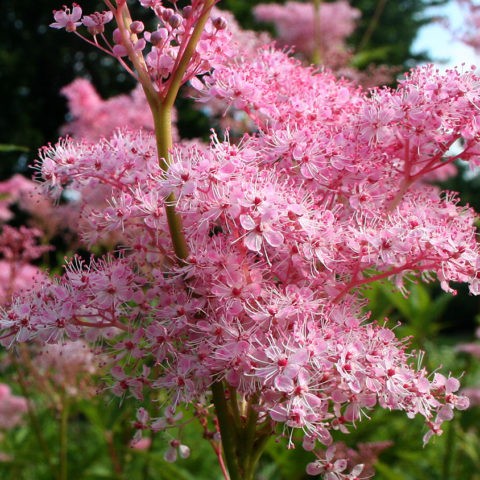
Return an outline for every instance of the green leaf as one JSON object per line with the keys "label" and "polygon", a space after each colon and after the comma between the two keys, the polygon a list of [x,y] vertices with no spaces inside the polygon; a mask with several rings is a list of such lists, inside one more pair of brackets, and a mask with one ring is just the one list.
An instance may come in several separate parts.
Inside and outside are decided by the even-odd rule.
{"label": "green leaf", "polygon": [[27,152],[30,150],[26,147],[17,145],[7,144],[0,144],[0,152],[11,152],[18,151],[23,152]]}

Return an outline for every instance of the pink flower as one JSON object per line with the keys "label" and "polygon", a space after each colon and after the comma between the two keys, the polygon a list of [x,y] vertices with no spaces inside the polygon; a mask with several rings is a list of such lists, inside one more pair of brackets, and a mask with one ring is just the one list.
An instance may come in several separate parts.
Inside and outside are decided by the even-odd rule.
{"label": "pink flower", "polygon": [[179,440],[174,439],[170,443],[170,445],[164,455],[164,458],[167,462],[172,463],[176,461],[178,455],[183,459],[190,457],[190,449],[188,446],[181,444]]}
{"label": "pink flower", "polygon": [[97,35],[104,32],[104,25],[110,22],[113,18],[113,13],[110,11],[106,11],[102,12],[96,12],[90,15],[82,17],[82,22],[87,28],[90,34]]}
{"label": "pink flower", "polygon": [[324,458],[319,459],[307,465],[306,473],[313,476],[318,475],[323,475],[324,480],[340,480],[355,479],[362,471],[364,466],[362,464],[355,466],[350,474],[343,473],[347,467],[347,459],[338,459],[333,462],[336,448],[334,444],[326,450]]}
{"label": "pink flower", "polygon": [[284,238],[282,233],[273,229],[271,226],[272,220],[266,215],[256,221],[249,215],[240,215],[240,221],[241,225],[247,232],[244,239],[245,246],[250,250],[256,252],[260,252],[264,246],[264,242],[275,248],[280,246],[284,243]]}
{"label": "pink flower", "polygon": [[27,400],[23,397],[13,395],[9,386],[5,384],[0,384],[0,429],[11,429],[20,423],[24,414],[27,410],[28,407]]}
{"label": "pink flower", "polygon": [[56,21],[49,26],[57,29],[65,28],[67,32],[74,32],[78,26],[79,26],[83,23],[80,20],[82,16],[82,10],[80,6],[74,3],[71,9],[64,6],[62,10],[54,11],[54,18]]}

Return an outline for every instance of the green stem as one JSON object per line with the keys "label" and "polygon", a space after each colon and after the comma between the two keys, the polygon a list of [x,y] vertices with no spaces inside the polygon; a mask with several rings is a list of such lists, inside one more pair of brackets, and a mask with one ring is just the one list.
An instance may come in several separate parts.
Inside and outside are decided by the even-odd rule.
{"label": "green stem", "polygon": [[197,21],[189,40],[173,73],[168,86],[168,91],[163,103],[168,107],[172,107],[182,84],[184,75],[187,70],[191,59],[194,53],[198,42],[204,29],[206,23],[210,15],[211,10],[216,2],[216,0],[206,0],[201,13]]}
{"label": "green stem", "polygon": [[254,449],[257,431],[258,413],[253,406],[254,401],[250,401],[248,407],[247,421],[245,427],[242,437],[243,437],[243,445],[238,446],[240,449],[241,463],[243,467],[244,474],[246,479],[253,479],[256,463],[254,460],[255,449]]}
{"label": "green stem", "polygon": [[[173,145],[172,132],[172,109],[179,90],[182,84],[184,76],[209,16],[210,11],[216,0],[211,0],[206,2],[190,38],[172,75],[165,98],[161,100],[157,95],[154,99],[149,89],[142,83],[153,115],[158,156],[161,168],[167,173],[170,162],[170,153]],[[170,235],[172,240],[174,251],[181,265],[188,256],[188,247],[183,232],[182,220],[175,210],[176,197],[171,193],[166,200],[166,212]],[[147,87],[151,85],[150,79]]]}
{"label": "green stem", "polygon": [[229,395],[229,399],[228,401],[230,408],[231,413],[232,411],[233,418],[235,425],[235,426],[238,431],[241,427],[242,422],[237,399],[237,393],[235,388],[228,386]]}
{"label": "green stem", "polygon": [[314,25],[314,50],[312,54],[312,63],[316,65],[320,65],[322,58],[321,49],[320,22],[320,11],[322,0],[313,0],[314,12],[314,19],[313,17]]}
{"label": "green stem", "polygon": [[249,402],[242,422],[239,426],[235,413],[238,408],[236,389],[229,388],[230,397],[228,401],[225,396],[225,390],[222,382],[217,382],[212,385],[212,395],[221,435],[223,452],[230,476],[230,480],[253,480],[257,464],[263,452],[267,441],[270,436],[270,431],[258,431],[258,412],[254,407],[258,399],[255,395]]}
{"label": "green stem", "polygon": [[378,0],[375,10],[372,16],[366,31],[361,40],[357,48],[357,51],[362,51],[366,47],[379,23],[379,21],[385,7],[387,0]]}
{"label": "green stem", "polygon": [[[43,452],[46,461],[48,465],[53,479],[55,476],[55,469],[52,460],[52,456],[47,442],[45,438],[38,418],[32,405],[31,396],[28,390],[26,381],[23,374],[22,367],[15,359],[12,359],[12,364],[16,366],[18,384],[19,384],[23,397],[25,397],[27,404],[27,414],[34,433],[40,447]],[[25,345],[20,345],[23,354]]]}
{"label": "green stem", "polygon": [[236,444],[238,439],[237,432],[235,431],[233,419],[228,407],[225,397],[225,392],[223,382],[214,382],[211,387],[213,402],[214,404],[219,426],[223,451],[230,477],[230,480],[245,480],[240,474],[236,451]]}
{"label": "green stem", "polygon": [[253,480],[253,474],[255,471],[257,464],[263,453],[267,443],[271,436],[269,431],[269,434],[264,434],[258,437],[253,446],[252,453],[250,460],[249,469],[252,473],[252,480]]}
{"label": "green stem", "polygon": [[59,448],[60,446],[59,465],[59,480],[68,480],[68,430],[69,408],[69,404],[68,400],[64,394],[62,400],[60,416],[60,441]]}
{"label": "green stem", "polygon": [[455,419],[453,419],[447,424],[446,429],[447,429],[446,436],[445,454],[443,460],[442,473],[441,480],[450,480],[451,476],[451,469],[453,462],[454,451],[455,445]]}

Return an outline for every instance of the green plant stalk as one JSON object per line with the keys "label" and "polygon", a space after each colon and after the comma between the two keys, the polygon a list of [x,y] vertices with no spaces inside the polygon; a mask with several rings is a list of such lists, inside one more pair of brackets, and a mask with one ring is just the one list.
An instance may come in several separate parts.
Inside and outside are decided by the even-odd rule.
{"label": "green plant stalk", "polygon": [[366,47],[379,24],[379,21],[388,0],[378,0],[375,10],[370,20],[370,22],[357,48],[357,52],[362,51]]}
{"label": "green plant stalk", "polygon": [[228,386],[229,395],[228,399],[229,398],[228,402],[230,406],[233,417],[233,420],[237,429],[237,430],[241,428],[241,419],[239,407],[237,399],[237,392],[235,388],[233,387]]}
{"label": "green plant stalk", "polygon": [[268,441],[270,438],[270,432],[269,434],[257,435],[258,439],[254,442],[250,457],[249,458],[249,463],[246,468],[251,472],[251,479],[254,480],[254,475],[258,462],[262,455],[264,451]]}
{"label": "green plant stalk", "polygon": [[[162,102],[158,106],[158,108],[152,110],[154,121],[157,150],[161,168],[167,173],[169,166],[170,151],[173,145],[172,134],[172,111],[173,105],[169,107]],[[175,209],[176,200],[174,194],[170,193],[166,199],[166,204],[165,209],[171,238],[175,254],[182,265],[188,256],[188,247],[183,232],[183,227],[182,220]]]}
{"label": "green plant stalk", "polygon": [[258,412],[253,408],[254,401],[250,401],[247,410],[247,420],[242,437],[243,437],[243,441],[239,446],[239,454],[243,468],[245,478],[252,479],[255,471],[256,464],[262,452],[261,448],[258,456],[255,456],[256,451],[255,451],[257,432]]}
{"label": "green plant stalk", "polygon": [[59,474],[58,476],[59,480],[68,480],[68,430],[69,408],[69,402],[64,393],[62,397],[60,417],[59,434]]}
{"label": "green plant stalk", "polygon": [[229,410],[225,396],[225,392],[223,382],[216,382],[211,385],[213,403],[215,408],[216,413],[220,430],[223,452],[231,480],[246,480],[240,474],[236,451],[236,444],[238,441],[238,436],[234,424],[232,415]]}
{"label": "green plant stalk", "polygon": [[210,15],[210,12],[217,0],[206,0],[203,9],[195,26],[191,36],[175,69],[169,83],[168,90],[164,103],[167,107],[172,108],[179,90],[183,82],[183,78],[192,57],[195,52],[196,45],[198,44],[206,23]]}
{"label": "green plant stalk", "polygon": [[[237,397],[231,398],[227,401],[225,397],[225,391],[223,382],[217,382],[212,385],[212,395],[220,429],[223,451],[230,476],[230,480],[253,480],[257,464],[263,452],[270,434],[257,431],[258,418],[258,414],[254,406],[256,399],[254,398],[250,401],[246,409],[246,417],[244,425],[236,425],[235,409],[238,405],[232,406],[233,401],[237,402]],[[229,389],[230,396],[233,389]]]}
{"label": "green plant stalk", "polygon": [[320,26],[320,8],[323,0],[313,0],[314,14],[313,20],[314,22],[314,50],[312,54],[312,63],[315,65],[320,65],[322,61],[321,49]]}
{"label": "green plant stalk", "polygon": [[442,467],[441,480],[451,480],[451,471],[454,459],[455,449],[455,418],[447,423],[446,430],[447,428],[446,437],[445,454],[443,460]]}
{"label": "green plant stalk", "polygon": [[[151,93],[151,80],[147,86],[142,82],[153,116],[158,156],[161,168],[167,173],[170,162],[170,153],[173,145],[172,132],[172,111],[176,97],[183,82],[183,78],[208,19],[215,0],[210,0],[205,3],[203,10],[170,80],[167,93],[163,100],[157,95],[154,99]],[[174,195],[170,194],[166,199],[166,212],[170,235],[172,239],[173,247],[178,260],[182,265],[188,256],[188,247],[183,232],[182,218],[176,213],[175,206],[176,200]]]}
{"label": "green plant stalk", "polygon": [[[30,400],[31,397],[27,388],[25,379],[23,375],[22,368],[14,358],[12,362],[16,367],[18,381],[22,394],[26,398],[27,404],[27,414],[34,433],[39,445],[43,452],[53,478],[55,477],[56,472],[52,460],[52,456],[47,441],[46,441],[41,428],[40,423]],[[20,345],[20,348],[24,354],[24,345]]]}

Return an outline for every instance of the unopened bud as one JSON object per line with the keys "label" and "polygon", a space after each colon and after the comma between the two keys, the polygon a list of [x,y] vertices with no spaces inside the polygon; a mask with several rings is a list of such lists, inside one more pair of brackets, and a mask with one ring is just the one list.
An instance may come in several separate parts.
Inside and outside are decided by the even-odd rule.
{"label": "unopened bud", "polygon": [[130,31],[134,34],[138,34],[144,31],[144,26],[143,22],[139,21],[133,21],[130,26]]}
{"label": "unopened bud", "polygon": [[227,26],[227,21],[222,17],[218,17],[212,20],[212,22],[213,26],[218,30],[222,30],[226,28]]}
{"label": "unopened bud", "polygon": [[188,6],[190,5],[186,6],[185,6],[182,11],[183,12],[183,16],[185,19],[189,18],[192,12],[192,6]]}
{"label": "unopened bud", "polygon": [[171,27],[173,28],[177,28],[181,25],[183,20],[181,16],[178,14],[173,14],[169,19],[168,21]]}
{"label": "unopened bud", "polygon": [[150,42],[155,46],[159,45],[160,44],[168,38],[168,33],[167,29],[163,28],[162,28],[150,34]]}
{"label": "unopened bud", "polygon": [[174,13],[174,10],[168,8],[164,8],[161,12],[161,17],[164,22],[168,22],[170,18]]}
{"label": "unopened bud", "polygon": [[121,31],[117,28],[113,31],[113,40],[115,44],[121,44],[123,40],[122,37]]}

